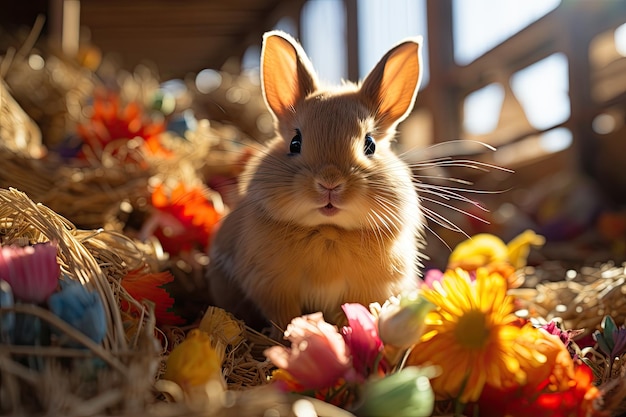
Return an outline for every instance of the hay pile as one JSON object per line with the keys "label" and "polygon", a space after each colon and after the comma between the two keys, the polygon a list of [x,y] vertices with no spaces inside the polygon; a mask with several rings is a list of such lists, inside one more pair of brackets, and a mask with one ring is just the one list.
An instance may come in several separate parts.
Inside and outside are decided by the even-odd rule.
{"label": "hay pile", "polygon": [[[0,368],[2,372],[2,411],[29,414],[44,412],[61,415],[92,415],[106,412],[137,412],[143,410],[149,401],[154,372],[160,361],[160,350],[154,337],[154,313],[145,306],[138,306],[146,314],[136,323],[134,334],[126,334],[119,307],[120,300],[137,304],[118,284],[124,271],[142,260],[144,256],[130,240],[116,233],[78,230],[68,221],[45,206],[35,203],[20,191],[1,189],[0,194],[0,240],[3,245],[21,245],[56,241],[62,274],[97,292],[103,301],[108,325],[105,339],[100,346],[43,307],[35,304],[20,304],[2,309],[3,315],[11,312],[34,316],[79,343],[82,349],[53,346],[24,346],[3,344],[0,349]],[[38,367],[27,366],[34,360],[38,362]]]}

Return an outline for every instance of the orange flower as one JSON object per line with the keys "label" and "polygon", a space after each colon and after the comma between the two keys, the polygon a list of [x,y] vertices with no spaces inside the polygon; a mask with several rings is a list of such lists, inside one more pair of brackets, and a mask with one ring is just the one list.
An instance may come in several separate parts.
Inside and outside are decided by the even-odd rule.
{"label": "orange flower", "polygon": [[279,388],[282,392],[301,392],[305,391],[305,387],[301,384],[287,371],[283,369],[277,369],[272,372],[271,379],[275,386]]}
{"label": "orange flower", "polygon": [[[169,272],[151,273],[140,270],[135,270],[129,272],[121,281],[122,286],[132,297],[138,301],[149,300],[155,304],[155,313],[157,324],[174,325],[180,325],[185,323],[184,319],[180,317],[171,311],[174,304],[174,300],[162,286],[173,281],[175,277]],[[130,306],[124,305],[121,307],[126,310]]]}
{"label": "orange flower", "polygon": [[208,247],[210,239],[221,216],[207,197],[203,189],[199,188],[187,188],[183,183],[179,183],[172,191],[169,198],[163,185],[157,186],[152,194],[152,204],[157,211],[144,228],[143,235],[154,233],[161,243],[165,251],[175,255],[182,251],[188,251],[195,247],[205,251]]}
{"label": "orange flower", "polygon": [[574,378],[574,364],[570,354],[565,345],[558,336],[550,334],[546,330],[535,328],[529,323],[520,328],[520,334],[516,340],[516,345],[526,347],[526,350],[520,350],[520,352],[532,353],[533,357],[542,365],[537,367],[529,366],[530,362],[523,362],[522,369],[527,375],[526,386],[533,390],[538,386],[545,385],[545,388],[554,391],[560,391],[567,390],[571,382]]}
{"label": "orange flower", "polygon": [[88,121],[77,126],[77,133],[85,143],[95,150],[104,149],[110,142],[120,139],[130,140],[139,137],[143,139],[145,147],[151,154],[165,156],[171,155],[170,151],[160,145],[159,135],[165,131],[164,123],[154,121],[145,115],[139,103],[131,102],[122,106],[119,95],[112,93],[98,94],[94,98],[92,115]]}
{"label": "orange flower", "polygon": [[487,384],[501,388],[512,380],[519,384],[524,384],[526,380],[525,370],[541,365],[540,358],[533,354],[533,347],[517,344],[521,330],[516,324],[517,319],[513,312],[514,306],[512,297],[506,295],[506,280],[498,274],[490,274],[484,267],[476,270],[476,280],[472,281],[468,272],[460,269],[448,271],[441,281],[433,281],[433,288],[422,288],[422,295],[436,307],[426,317],[426,330],[420,341],[410,353],[406,364],[418,366],[429,364],[437,365],[441,370],[441,375],[433,379],[432,386],[439,399],[455,399],[461,403],[474,402],[480,397],[483,387]]}

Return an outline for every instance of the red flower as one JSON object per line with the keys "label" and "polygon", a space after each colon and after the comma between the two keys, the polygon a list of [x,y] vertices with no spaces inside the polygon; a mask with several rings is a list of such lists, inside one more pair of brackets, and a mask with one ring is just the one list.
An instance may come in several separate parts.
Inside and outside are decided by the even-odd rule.
{"label": "red flower", "polygon": [[152,194],[152,204],[157,211],[144,227],[143,236],[153,232],[161,243],[165,251],[173,255],[177,254],[182,251],[188,251],[195,247],[205,251],[208,247],[210,239],[221,216],[201,188],[188,188],[180,182],[172,191],[168,198],[163,185],[158,185]]}
{"label": "red flower", "polygon": [[548,388],[551,382],[547,379],[534,387],[528,386],[506,390],[500,390],[486,384],[478,404],[480,417],[528,416],[539,417],[595,417],[606,416],[606,413],[599,411],[595,406],[596,401],[600,396],[599,390],[592,384],[593,376],[591,369],[585,365],[576,366],[574,377],[569,383],[566,390],[552,391]]}
{"label": "red flower", "polygon": [[[184,319],[175,314],[171,310],[174,304],[174,299],[170,297],[169,293],[164,289],[161,286],[173,281],[175,277],[169,272],[151,273],[140,270],[130,271],[121,281],[121,285],[132,297],[138,301],[149,300],[155,304],[155,315],[157,324],[174,325],[180,325],[185,323]],[[128,305],[123,305],[121,308],[128,309]]]}

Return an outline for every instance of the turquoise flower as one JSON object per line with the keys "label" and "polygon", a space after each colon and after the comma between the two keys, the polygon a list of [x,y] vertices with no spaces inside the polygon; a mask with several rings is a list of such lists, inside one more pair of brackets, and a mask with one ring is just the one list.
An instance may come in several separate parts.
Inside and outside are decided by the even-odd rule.
{"label": "turquoise flower", "polygon": [[[90,290],[79,282],[65,276],[61,281],[61,290],[49,297],[48,304],[51,311],[60,318],[89,337],[96,343],[100,343],[104,338],[107,328],[104,306],[100,297],[96,291]],[[69,343],[73,346],[77,346],[76,343]]]}

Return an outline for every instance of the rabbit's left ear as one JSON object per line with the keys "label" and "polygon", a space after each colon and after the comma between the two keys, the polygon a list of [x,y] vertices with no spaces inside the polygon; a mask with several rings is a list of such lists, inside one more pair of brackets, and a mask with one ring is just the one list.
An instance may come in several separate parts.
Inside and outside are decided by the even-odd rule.
{"label": "rabbit's left ear", "polygon": [[408,116],[413,107],[421,79],[421,38],[405,41],[388,51],[363,81],[360,93],[363,99],[370,107],[376,116],[377,123],[385,130],[394,126]]}
{"label": "rabbit's left ear", "polygon": [[280,119],[293,112],[294,108],[297,103],[316,90],[317,86],[317,78],[309,59],[300,45],[289,35],[280,31],[272,31],[265,34],[261,56],[261,75],[263,94],[267,104],[278,119]]}

